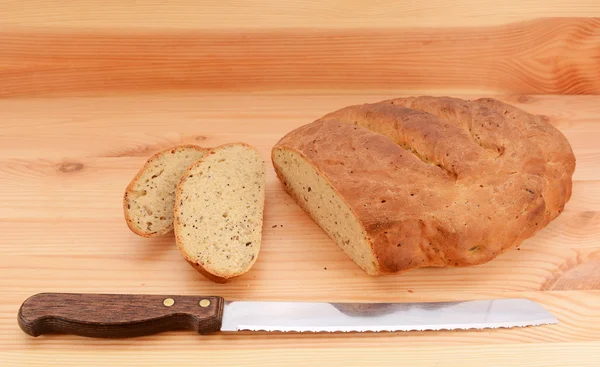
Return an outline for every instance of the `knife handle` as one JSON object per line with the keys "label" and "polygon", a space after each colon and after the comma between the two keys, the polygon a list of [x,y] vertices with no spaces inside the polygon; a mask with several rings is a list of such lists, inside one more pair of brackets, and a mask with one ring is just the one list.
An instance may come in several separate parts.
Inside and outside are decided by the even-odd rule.
{"label": "knife handle", "polygon": [[18,323],[23,331],[32,336],[50,333],[64,333],[90,337],[111,338],[123,338],[147,335],[174,330],[194,330],[201,334],[220,330],[223,315],[224,301],[221,297],[175,296],[108,294],[41,293],[40,293],[28,298],[22,305],[18,313]]}

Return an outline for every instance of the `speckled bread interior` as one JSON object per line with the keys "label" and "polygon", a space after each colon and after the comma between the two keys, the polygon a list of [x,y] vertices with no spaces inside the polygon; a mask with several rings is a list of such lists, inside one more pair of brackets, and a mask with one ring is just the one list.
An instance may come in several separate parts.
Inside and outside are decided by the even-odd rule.
{"label": "speckled bread interior", "polygon": [[202,158],[208,149],[192,145],[180,145],[163,150],[149,158],[127,187],[124,194],[123,207],[125,219],[129,228],[135,233],[144,237],[152,237],[166,234],[173,230],[173,211],[175,200],[175,193],[176,187],[183,173],[195,162]]}
{"label": "speckled bread interior", "polygon": [[175,215],[175,233],[177,245],[186,260],[197,270],[208,278],[216,282],[226,282],[247,272],[257,260],[261,244],[265,193],[265,163],[260,153],[250,146],[242,143],[233,143],[214,148],[201,160],[193,165],[184,173],[178,186],[174,211]]}

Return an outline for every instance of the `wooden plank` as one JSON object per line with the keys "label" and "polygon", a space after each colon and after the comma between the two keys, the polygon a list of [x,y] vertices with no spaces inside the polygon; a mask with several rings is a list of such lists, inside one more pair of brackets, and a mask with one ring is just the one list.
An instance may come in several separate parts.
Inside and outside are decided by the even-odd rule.
{"label": "wooden plank", "polygon": [[271,91],[275,90],[330,91],[367,91],[464,92],[546,94],[600,94],[600,47],[600,18],[551,18],[504,25],[461,28],[448,28],[334,29],[279,29],[275,31],[238,29],[161,32],[154,30],[123,32],[97,31],[75,32],[68,28],[20,28],[0,30],[0,75],[3,80],[0,97],[40,95],[70,95],[168,91]]}
{"label": "wooden plank", "polygon": [[[120,216],[120,206],[116,204],[121,198],[124,188],[145,161],[145,157],[140,159],[108,158],[89,160],[79,160],[75,162],[54,162],[45,160],[0,162],[0,167],[5,173],[0,180],[0,194],[3,204],[0,208],[0,218],[51,218],[60,207],[61,218],[70,218],[90,217],[99,218],[114,218],[117,212]],[[564,212],[592,212],[600,209],[600,188],[597,180],[574,182],[573,195]],[[270,165],[268,165],[267,196],[271,198],[280,198],[284,193]],[[263,155],[268,160],[268,153],[263,150]],[[46,195],[42,197],[37,196],[40,191]],[[114,198],[111,200],[102,200],[102,198]],[[598,170],[594,170],[594,174],[598,176]],[[592,171],[593,167],[586,170]]]}
{"label": "wooden plank", "polygon": [[[0,223],[4,239],[14,245],[8,250],[10,254],[26,256],[32,252],[39,256],[95,256],[99,254],[123,259],[136,260],[147,250],[146,256],[161,256],[162,251],[174,242],[172,236],[161,237],[150,240],[137,238],[127,231],[123,231],[124,225],[121,211],[117,208],[106,214],[95,215],[91,212],[70,218],[50,214],[46,217],[3,218]],[[322,234],[305,214],[284,193],[271,193],[268,197],[270,207],[266,215],[264,233],[266,244],[265,251],[271,253],[268,249],[280,247],[295,254],[303,250],[306,245],[316,252],[323,251],[323,254],[314,254],[311,259],[327,267],[327,257],[330,253],[339,251],[332,241]],[[573,212],[567,211],[534,237],[524,243],[518,253],[511,254],[511,260],[534,259],[537,252],[552,251],[562,253],[567,257],[573,254],[572,250],[594,250],[600,241],[600,213],[596,211]],[[279,255],[289,260],[291,255],[273,253],[275,263]],[[305,236],[312,242],[302,245]],[[112,244],[107,247],[104,242]],[[99,237],[104,241],[98,242]],[[527,251],[535,252],[530,255]],[[27,237],[20,234],[27,233]]]}
{"label": "wooden plank", "polygon": [[307,28],[316,27],[339,28],[379,28],[396,27],[400,24],[407,27],[422,26],[438,27],[445,26],[486,26],[533,19],[540,17],[585,17],[600,16],[600,9],[596,0],[581,0],[568,2],[564,0],[512,0],[499,2],[491,0],[440,0],[426,3],[388,0],[377,1],[376,5],[366,0],[328,1],[308,0],[304,1],[294,0],[284,2],[273,0],[255,0],[247,1],[231,0],[215,1],[172,0],[167,3],[155,0],[122,1],[114,0],[104,1],[100,8],[94,1],[60,2],[49,0],[37,0],[19,1],[1,0],[0,7],[5,15],[0,20],[0,25],[39,26],[56,26],[76,28],[128,29],[132,28],[201,29],[228,29],[242,26],[250,28]]}
{"label": "wooden plank", "polygon": [[[486,264],[475,267],[454,269],[420,269],[403,274],[372,278],[365,274],[303,214],[293,207],[280,215],[287,215],[284,220],[274,218],[272,213],[267,215],[262,247],[257,263],[250,272],[226,287],[220,287],[203,278],[185,262],[175,246],[173,236],[147,240],[129,233],[122,220],[84,219],[0,221],[4,245],[0,251],[0,267],[3,277],[0,281],[3,290],[16,294],[32,293],[45,291],[87,291],[92,284],[94,290],[104,292],[134,290],[156,293],[168,288],[182,292],[207,291],[257,299],[292,299],[296,297],[326,300],[331,297],[341,300],[364,299],[384,301],[407,295],[408,289],[418,295],[452,293],[464,296],[493,291],[520,291],[586,289],[600,289],[595,275],[600,269],[600,217],[599,213],[570,215],[566,213],[535,237]],[[285,222],[284,227],[271,228],[277,222]],[[331,292],[331,287],[337,288],[334,296]]]}
{"label": "wooden plank", "polygon": [[[178,143],[190,143],[211,146],[242,139],[256,145],[266,156],[276,141],[292,129],[311,122],[327,113],[349,105],[367,103],[402,96],[394,93],[382,94],[359,93],[347,95],[265,94],[236,93],[214,94],[168,94],[91,98],[64,98],[0,99],[0,160],[18,159],[11,164],[18,166],[20,159],[46,159],[55,163],[76,161],[88,157],[138,157],[139,163],[157,151]],[[598,130],[600,107],[597,96],[561,96],[491,95],[534,114],[543,115],[567,136],[578,158],[577,176],[582,180],[599,180],[598,171],[586,169],[586,161],[594,165],[595,160],[579,159],[581,154],[594,155],[600,151],[597,142],[600,137]],[[481,95],[452,95],[459,98],[472,99],[487,96]]]}
{"label": "wooden plank", "polygon": [[[117,203],[121,198],[124,189],[145,161],[146,157],[138,158],[110,158],[80,159],[76,161],[60,161],[38,160],[0,161],[0,170],[4,170],[4,175],[0,179],[0,198],[4,204],[0,208],[0,218],[51,218],[60,207],[62,218],[94,217],[99,218],[114,218],[121,208]],[[600,192],[599,181],[595,180],[575,181],[572,198],[565,208],[565,212],[579,212],[596,211],[600,206]],[[268,197],[275,199],[285,195],[269,161],[269,149],[261,148],[262,154],[268,162],[267,183],[266,189]],[[41,197],[35,194],[41,192],[46,194]],[[598,170],[594,170],[594,175],[599,175]],[[593,170],[584,166],[582,169]],[[101,198],[112,198],[107,200]]]}
{"label": "wooden plank", "polygon": [[600,153],[583,153],[578,153],[576,157],[577,161],[577,166],[576,171],[574,175],[574,180],[595,180],[598,172],[597,162],[600,162]]}
{"label": "wooden plank", "polygon": [[[387,299],[389,291],[397,290],[398,280],[402,281],[401,291],[429,292],[438,293],[440,288],[465,294],[497,290],[530,291],[540,289],[567,289],[564,283],[575,289],[598,289],[599,283],[585,278],[600,269],[598,244],[600,240],[600,195],[597,182],[576,183],[575,195],[563,214],[534,237],[487,264],[466,269],[422,269],[400,276],[372,278],[362,273],[283,191],[273,175],[269,176],[262,251],[256,264],[251,272],[224,290],[201,277],[184,262],[175,247],[172,235],[149,240],[140,238],[129,232],[123,221],[120,200],[126,181],[118,178],[123,176],[91,170],[67,184],[59,176],[12,181],[0,187],[2,206],[0,230],[7,245],[0,252],[0,266],[7,282],[1,288],[15,292],[26,290],[33,292],[44,290],[37,285],[43,284],[57,291],[84,290],[101,276],[103,282],[95,286],[96,290],[107,291],[142,285],[146,291],[160,292],[166,284],[177,283],[177,289],[186,290],[202,283],[202,288],[235,295],[252,286],[254,297],[329,297],[331,283],[340,288],[335,296],[350,299],[366,293],[375,299]],[[562,280],[567,272],[570,281]],[[10,279],[20,279],[18,284]]]}
{"label": "wooden plank", "polygon": [[[197,366],[200,360],[212,366],[228,366],[241,365],[251,367],[305,366],[328,367],[335,363],[350,367],[360,367],[400,361],[404,364],[416,367],[427,367],[439,364],[442,358],[445,367],[462,367],[466,365],[504,367],[535,367],[539,366],[550,367],[566,366],[573,367],[596,367],[599,356],[597,343],[589,342],[537,345],[534,349],[528,344],[522,345],[518,344],[498,346],[462,346],[458,347],[436,346],[433,340],[431,346],[414,348],[401,345],[397,345],[392,348],[375,347],[354,349],[346,347],[331,349],[313,349],[307,354],[306,350],[292,347],[281,349],[272,349],[266,352],[262,350],[223,350],[218,353],[207,353],[202,344],[204,340],[195,340],[194,344],[186,354],[161,353],[154,350],[141,354],[132,349],[121,352],[110,352],[94,350],[84,352],[73,350],[68,353],[52,351],[34,352],[23,354],[19,352],[7,352],[0,355],[0,362],[3,356],[7,366],[43,365],[49,361],[53,361],[62,366],[79,366],[93,360],[94,366],[103,367],[111,367],[119,364],[165,366]],[[163,348],[158,343],[154,348]],[[110,346],[102,349],[110,350]]]}

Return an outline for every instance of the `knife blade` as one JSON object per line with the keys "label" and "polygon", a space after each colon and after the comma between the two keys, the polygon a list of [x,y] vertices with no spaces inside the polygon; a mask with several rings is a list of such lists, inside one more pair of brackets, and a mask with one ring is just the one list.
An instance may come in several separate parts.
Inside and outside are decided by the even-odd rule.
{"label": "knife blade", "polygon": [[22,305],[18,314],[18,323],[25,333],[34,336],[50,333],[66,333],[90,337],[117,338],[142,336],[173,330],[194,330],[199,333],[250,331],[281,332],[364,332],[506,328],[555,324],[559,321],[541,305],[528,299],[518,298],[446,302],[404,303],[348,303],[300,302],[226,301],[220,297],[69,293],[41,293],[28,298]]}

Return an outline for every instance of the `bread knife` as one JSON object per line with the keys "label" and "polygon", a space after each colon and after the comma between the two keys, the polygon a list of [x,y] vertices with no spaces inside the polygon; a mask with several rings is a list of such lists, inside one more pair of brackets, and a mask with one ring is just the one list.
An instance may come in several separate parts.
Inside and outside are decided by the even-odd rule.
{"label": "bread knife", "polygon": [[504,328],[532,326],[558,323],[557,319],[539,304],[526,299],[502,299],[447,302],[403,303],[348,303],[227,301],[220,297],[107,294],[41,293],[28,298],[22,305],[18,313],[18,323],[25,333],[34,336],[51,333],[64,333],[90,337],[115,338],[134,337],[175,330],[192,330],[202,334],[217,332],[255,331],[278,332],[367,332]]}

